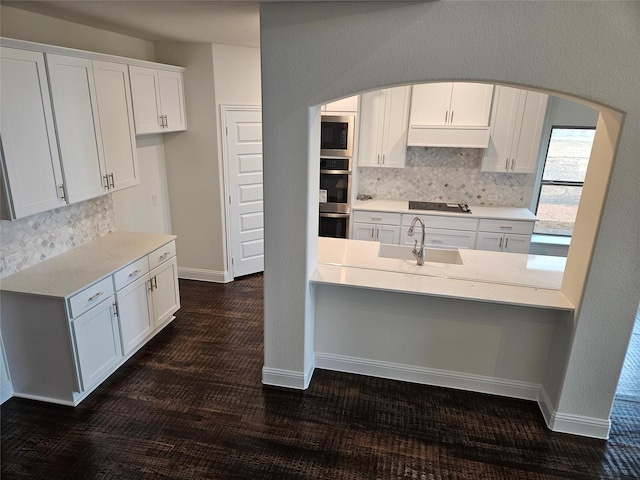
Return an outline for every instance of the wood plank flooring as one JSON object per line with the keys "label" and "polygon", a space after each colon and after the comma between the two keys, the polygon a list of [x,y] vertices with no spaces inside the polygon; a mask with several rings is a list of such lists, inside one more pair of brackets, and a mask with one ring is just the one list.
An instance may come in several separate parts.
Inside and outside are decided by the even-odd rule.
{"label": "wood plank flooring", "polygon": [[263,359],[262,275],[255,275],[224,285],[181,280],[182,308],[173,322],[75,409],[14,398],[1,406],[1,479],[272,479],[277,480],[334,479],[640,479],[640,399],[626,398],[615,402],[611,439],[604,441],[551,432],[546,428],[537,405],[532,402],[346,374],[317,370],[307,392],[265,387],[260,382]]}

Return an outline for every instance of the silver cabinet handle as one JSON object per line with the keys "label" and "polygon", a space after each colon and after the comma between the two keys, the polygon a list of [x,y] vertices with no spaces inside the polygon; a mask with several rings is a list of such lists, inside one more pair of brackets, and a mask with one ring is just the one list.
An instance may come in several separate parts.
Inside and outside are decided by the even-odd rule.
{"label": "silver cabinet handle", "polygon": [[64,188],[64,184],[60,184],[58,187],[58,188],[61,192],[61,194],[59,198],[66,201],[65,191]]}
{"label": "silver cabinet handle", "polygon": [[110,188],[109,183],[109,179],[108,174],[105,174],[103,177],[105,185],[103,186],[108,190]]}
{"label": "silver cabinet handle", "polygon": [[507,249],[508,247],[508,242],[509,238],[507,236],[505,239],[505,243],[504,248]]}
{"label": "silver cabinet handle", "polygon": [[383,219],[380,217],[371,217],[371,220],[374,221],[380,221]]}
{"label": "silver cabinet handle", "polygon": [[167,252],[166,252],[161,255],[160,254],[159,261],[160,261],[164,260],[170,253],[168,250]]}
{"label": "silver cabinet handle", "polygon": [[509,229],[509,230],[513,228],[512,226],[504,226],[502,225],[498,228],[503,229]]}
{"label": "silver cabinet handle", "polygon": [[104,292],[99,292],[89,298],[88,301],[90,302],[94,301],[98,298],[104,294]]}
{"label": "silver cabinet handle", "polygon": [[382,165],[385,165],[385,154],[382,154]]}
{"label": "silver cabinet handle", "polygon": [[115,301],[113,304],[113,310],[114,316],[118,316],[119,315],[118,311],[117,304]]}
{"label": "silver cabinet handle", "polygon": [[114,178],[114,174],[112,173],[110,173],[109,176],[111,180],[110,184],[110,188],[115,188]]}
{"label": "silver cabinet handle", "polygon": [[153,279],[150,279],[149,282],[149,291],[153,292]]}
{"label": "silver cabinet handle", "polygon": [[509,159],[507,158],[505,162],[505,170],[507,170],[508,172],[509,164]]}
{"label": "silver cabinet handle", "polygon": [[513,158],[511,162],[511,170],[513,171],[515,167],[515,158]]}
{"label": "silver cabinet handle", "polygon": [[371,240],[375,240],[375,232],[374,227],[371,227]]}
{"label": "silver cabinet handle", "polygon": [[445,126],[447,124],[448,116],[448,111],[446,111],[445,114],[445,118],[444,122]]}
{"label": "silver cabinet handle", "polygon": [[450,123],[453,124],[454,116],[454,111],[451,111],[451,114]]}
{"label": "silver cabinet handle", "polygon": [[164,120],[164,127],[167,128],[168,128],[168,118],[166,114],[164,116],[163,114]]}
{"label": "silver cabinet handle", "polygon": [[380,165],[380,154],[377,154],[377,164]]}
{"label": "silver cabinet handle", "polygon": [[160,127],[164,127],[164,120],[163,115],[160,115],[159,117]]}
{"label": "silver cabinet handle", "polygon": [[504,237],[501,237],[499,243],[499,248],[502,249],[502,245],[503,243]]}
{"label": "silver cabinet handle", "polygon": [[154,289],[158,290],[157,289],[158,287],[157,280],[157,276],[154,276],[153,279]]}
{"label": "silver cabinet handle", "polygon": [[136,269],[136,270],[130,273],[129,276],[130,277],[132,277],[136,275],[141,272],[141,269]]}

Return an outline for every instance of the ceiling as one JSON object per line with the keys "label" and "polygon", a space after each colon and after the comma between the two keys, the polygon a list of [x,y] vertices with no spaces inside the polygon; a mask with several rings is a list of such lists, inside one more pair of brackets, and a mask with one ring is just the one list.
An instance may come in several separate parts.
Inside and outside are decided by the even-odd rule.
{"label": "ceiling", "polygon": [[172,41],[214,43],[254,47],[259,47],[259,2],[250,0],[214,1],[173,0],[169,1],[145,0],[130,1],[118,0],[44,1],[3,1],[1,4],[53,17],[150,41]]}

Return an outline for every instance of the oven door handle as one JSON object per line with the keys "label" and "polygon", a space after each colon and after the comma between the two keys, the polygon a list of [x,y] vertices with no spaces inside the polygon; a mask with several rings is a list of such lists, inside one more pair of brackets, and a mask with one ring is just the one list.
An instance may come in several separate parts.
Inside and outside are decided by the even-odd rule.
{"label": "oven door handle", "polygon": [[347,218],[351,215],[348,213],[328,213],[322,212],[318,214],[320,217],[331,218]]}
{"label": "oven door handle", "polygon": [[347,175],[351,175],[351,170],[329,170],[321,169],[320,172],[322,174],[330,174],[335,175],[333,174]]}

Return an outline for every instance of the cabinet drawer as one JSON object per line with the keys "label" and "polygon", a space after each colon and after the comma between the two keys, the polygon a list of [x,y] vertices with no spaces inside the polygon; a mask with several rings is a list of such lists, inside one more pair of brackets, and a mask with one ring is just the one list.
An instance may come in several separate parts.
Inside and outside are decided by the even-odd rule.
{"label": "cabinet drawer", "polygon": [[401,214],[397,213],[386,212],[364,211],[354,211],[354,221],[357,222],[370,223],[377,224],[400,225],[401,219]]}
{"label": "cabinet drawer", "polygon": [[148,255],[149,269],[152,269],[174,256],[176,255],[175,241],[172,241],[167,244],[159,248],[152,252]]}
{"label": "cabinet drawer", "polygon": [[534,222],[526,221],[504,221],[492,219],[482,219],[480,222],[479,231],[503,233],[511,233],[528,235],[532,234],[534,226]]}
{"label": "cabinet drawer", "polygon": [[442,215],[421,215],[403,214],[403,226],[410,226],[413,219],[416,216],[422,220],[425,224],[426,228],[438,228],[454,230],[476,231],[478,226],[478,219],[466,218]]}
{"label": "cabinet drawer", "polygon": [[109,276],[85,289],[69,298],[70,315],[73,319],[77,317],[113,294],[113,284],[111,276]]}
{"label": "cabinet drawer", "polygon": [[115,290],[118,291],[133,281],[143,276],[149,272],[149,262],[146,256],[138,260],[117,271],[114,275],[114,282]]}
{"label": "cabinet drawer", "polygon": [[[476,242],[476,231],[434,229],[426,228],[425,245],[429,247],[444,248],[456,248],[474,249]],[[420,234],[417,230],[413,236],[408,236],[408,227],[402,227],[401,240],[401,244],[408,245],[414,245],[415,241],[420,241]]]}

